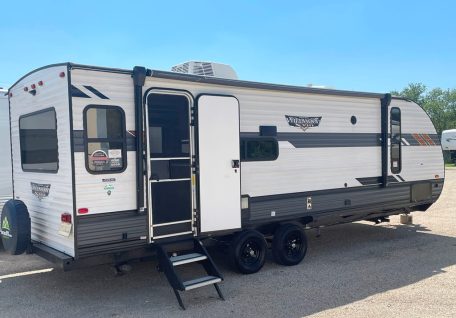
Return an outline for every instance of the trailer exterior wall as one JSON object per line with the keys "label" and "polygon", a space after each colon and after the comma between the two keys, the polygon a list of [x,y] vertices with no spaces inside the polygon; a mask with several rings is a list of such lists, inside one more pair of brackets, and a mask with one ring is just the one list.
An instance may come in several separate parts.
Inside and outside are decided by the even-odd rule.
{"label": "trailer exterior wall", "polygon": [[0,157],[0,215],[4,204],[6,201],[12,198],[12,179],[11,156],[10,130],[9,121],[9,104],[8,100],[7,91],[0,90],[0,136],[1,134],[0,143],[0,149],[2,149],[2,153]]}
{"label": "trailer exterior wall", "polygon": [[[75,255],[73,230],[68,237],[58,233],[61,222],[61,213],[73,213],[72,158],[70,121],[67,65],[59,65],[41,69],[26,76],[17,82],[10,90],[12,97],[10,97],[11,127],[14,199],[23,201],[27,206],[32,222],[32,240],[43,244],[71,256]],[[24,115],[50,108],[55,108],[57,127],[58,149],[58,173],[26,172],[22,170],[19,128],[19,118]],[[32,183],[50,185],[49,193],[46,197],[39,198],[32,193]],[[23,90],[25,86],[30,90],[32,83],[36,85],[36,96]],[[37,85],[39,81],[44,81],[42,86]],[[64,72],[63,78],[59,75]]]}

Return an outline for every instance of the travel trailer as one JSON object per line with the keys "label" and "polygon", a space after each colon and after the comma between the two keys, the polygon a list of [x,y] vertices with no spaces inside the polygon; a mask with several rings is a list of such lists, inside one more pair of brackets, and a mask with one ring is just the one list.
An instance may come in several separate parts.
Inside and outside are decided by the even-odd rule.
{"label": "travel trailer", "polygon": [[456,129],[452,129],[450,130],[446,130],[442,132],[441,141],[443,151],[449,153],[449,157],[452,162],[456,164]]}
{"label": "travel trailer", "polygon": [[[304,257],[308,248],[304,229],[362,220],[385,221],[391,215],[427,210],[439,197],[444,183],[444,167],[440,141],[432,122],[420,106],[404,98],[383,94],[269,84],[238,80],[232,67],[215,63],[191,62],[175,66],[172,72],[152,70],[140,66],[127,70],[66,63],[42,67],[22,77],[9,89],[14,199],[7,202],[2,213],[2,239],[6,249],[13,254],[33,252],[59,265],[66,270],[101,263],[122,264],[130,260],[157,255],[160,269],[167,277],[180,304],[184,307],[179,292],[212,284],[223,299],[218,283],[224,279],[205,248],[214,241],[230,246],[227,256],[241,273],[255,273],[263,266],[268,245],[279,265],[297,265]],[[194,262],[202,264],[208,275],[184,282],[179,272],[181,266]]]}
{"label": "travel trailer", "polygon": [[0,149],[2,149],[2,153],[0,156],[0,214],[4,204],[6,201],[12,198],[12,178],[11,157],[11,153],[9,118],[9,109],[7,92],[8,91],[0,88]]}

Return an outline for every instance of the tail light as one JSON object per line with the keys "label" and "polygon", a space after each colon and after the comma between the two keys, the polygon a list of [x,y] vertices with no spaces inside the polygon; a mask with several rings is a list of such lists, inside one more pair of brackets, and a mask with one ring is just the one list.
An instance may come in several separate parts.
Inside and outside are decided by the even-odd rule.
{"label": "tail light", "polygon": [[61,221],[62,223],[66,223],[71,224],[72,222],[72,217],[70,213],[62,213],[61,216]]}

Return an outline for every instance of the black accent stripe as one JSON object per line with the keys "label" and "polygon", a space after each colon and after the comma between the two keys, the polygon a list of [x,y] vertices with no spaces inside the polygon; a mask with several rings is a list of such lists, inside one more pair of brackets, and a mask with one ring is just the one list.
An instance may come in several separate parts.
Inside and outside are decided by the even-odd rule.
{"label": "black accent stripe", "polygon": [[396,175],[397,179],[398,178],[403,182],[406,180],[404,179],[399,175]]}
{"label": "black accent stripe", "polygon": [[[356,180],[360,182],[363,185],[374,185],[381,184],[382,182],[382,177],[380,176],[376,177],[372,177],[356,178]],[[397,179],[390,175],[390,176],[387,177],[387,182],[390,183],[395,183],[399,182]]]}
{"label": "black accent stripe", "polygon": [[89,96],[73,85],[71,85],[71,96],[73,97],[86,98],[90,98],[90,96]]}
{"label": "black accent stripe", "polygon": [[[82,130],[73,130],[73,136],[74,152],[83,152],[85,151],[84,140],[84,131]],[[126,146],[127,151],[136,151],[136,138],[129,133],[127,130],[126,134],[127,148]]]}
{"label": "black accent stripe", "polygon": [[109,98],[93,87],[92,86],[84,85],[84,87],[95,95],[102,99],[109,99]]}

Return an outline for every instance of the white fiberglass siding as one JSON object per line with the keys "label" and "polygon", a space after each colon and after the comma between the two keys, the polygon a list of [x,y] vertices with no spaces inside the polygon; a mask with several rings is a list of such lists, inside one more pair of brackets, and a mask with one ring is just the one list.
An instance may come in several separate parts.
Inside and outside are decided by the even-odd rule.
{"label": "white fiberglass siding", "polygon": [[[76,211],[81,208],[89,209],[89,215],[101,213],[136,210],[136,151],[127,151],[127,169],[120,173],[92,174],[87,171],[85,163],[85,152],[77,151],[74,153],[76,197]],[[121,107],[125,113],[126,130],[135,132],[135,117],[132,75],[81,69],[73,69],[71,75],[71,84],[90,97],[86,98],[72,97],[73,117],[73,130],[82,132],[84,128],[83,123],[83,109],[89,105],[104,105]],[[101,98],[89,90],[84,86],[91,86],[108,98]],[[108,195],[108,186],[111,194]]]}
{"label": "white fiberglass siding", "polygon": [[[62,213],[73,213],[72,176],[72,166],[71,155],[68,87],[67,66],[56,66],[37,71],[27,76],[14,86],[10,92],[14,95],[10,98],[11,112],[11,124],[13,171],[14,198],[23,201],[26,205],[30,214],[32,223],[32,240],[39,242],[74,257],[74,239],[73,232],[67,237],[59,234],[59,227]],[[21,158],[19,132],[19,117],[23,115],[52,107],[55,108],[57,124],[59,168],[57,173],[23,172],[21,165]],[[50,185],[48,197],[39,198],[32,194],[31,182],[39,184]],[[37,86],[35,96],[24,90],[24,86],[30,88],[33,83]],[[58,76],[62,72],[66,73],[64,77]],[[43,81],[43,85],[39,86],[38,81]]]}
{"label": "white fiberglass siding", "polygon": [[[240,133],[252,132],[259,133],[259,126],[267,125],[276,126],[278,133],[300,133],[304,135],[315,133],[340,133],[381,134],[380,118],[381,114],[380,99],[361,97],[353,97],[285,92],[194,83],[156,78],[146,78],[146,88],[157,87],[188,90],[195,97],[203,93],[207,93],[236,96],[240,104]],[[253,162],[242,162],[241,192],[253,196],[262,196],[289,193],[361,186],[357,178],[377,177],[381,175],[381,147],[314,147],[297,148],[285,141],[280,141],[279,158],[275,161]],[[402,170],[400,174],[407,181],[435,179],[436,174],[443,178],[443,165],[440,146],[410,146],[402,148]],[[402,112],[402,133],[435,134],[434,127],[425,112],[415,103],[393,99],[391,106],[400,107]],[[322,117],[319,127],[310,128],[304,132],[298,128],[289,126],[284,115],[311,117],[311,116]],[[358,119],[354,126],[350,120],[353,115]]]}
{"label": "white fiberglass siding", "polygon": [[3,90],[0,90],[0,149],[2,149],[2,152],[0,156],[0,215],[4,204],[6,201],[12,198],[12,181],[11,154],[9,118],[9,106],[8,101],[7,92]]}

